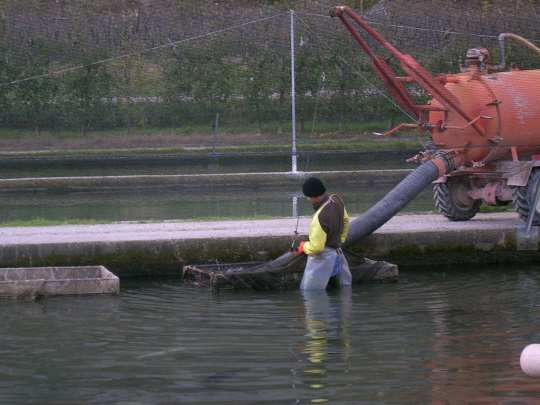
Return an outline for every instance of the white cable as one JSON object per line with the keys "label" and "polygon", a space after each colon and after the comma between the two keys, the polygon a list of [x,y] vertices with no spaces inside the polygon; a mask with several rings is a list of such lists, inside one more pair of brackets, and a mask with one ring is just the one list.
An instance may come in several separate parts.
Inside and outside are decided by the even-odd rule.
{"label": "white cable", "polygon": [[116,60],[123,59],[142,54],[159,49],[174,47],[179,44],[204,38],[230,31],[246,26],[276,18],[284,15],[287,13],[281,13],[275,15],[251,21],[237,25],[202,34],[176,41],[170,41],[166,44],[164,44],[142,50],[100,60],[87,64],[74,66],[46,73],[12,81],[0,84],[0,86],[6,86],[37,79],[44,78],[61,74],[81,69],[92,66],[108,63]]}
{"label": "white cable", "polygon": [[[497,39],[499,35],[494,35],[474,33],[461,32],[457,31],[444,30],[412,26],[404,25],[390,24],[386,23],[378,22],[371,20],[365,19],[369,24],[397,28],[402,28],[420,31],[435,32],[444,34],[448,34],[468,36],[473,36],[487,38],[492,38]],[[296,14],[326,18],[332,18],[331,16],[322,14],[303,12],[299,12]],[[539,43],[540,40],[532,40]]]}
{"label": "white cable", "polygon": [[[388,100],[392,105],[400,111],[414,122],[418,122],[418,120],[407,111],[398,104],[393,99],[377,86],[373,84],[370,80],[366,78],[364,74],[358,69],[353,66],[341,56],[337,56],[340,60],[351,68],[361,79],[378,92],[380,96],[382,96]],[[311,31],[314,36],[318,37],[316,32],[310,28],[308,24],[301,18],[297,18],[303,23],[307,30]],[[320,41],[319,46],[324,47]]]}

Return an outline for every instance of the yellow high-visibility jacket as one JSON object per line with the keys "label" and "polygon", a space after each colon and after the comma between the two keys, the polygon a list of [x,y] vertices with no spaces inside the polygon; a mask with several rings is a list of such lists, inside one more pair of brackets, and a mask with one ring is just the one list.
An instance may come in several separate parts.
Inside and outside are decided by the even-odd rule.
{"label": "yellow high-visibility jacket", "polygon": [[323,251],[325,247],[339,248],[346,239],[349,228],[349,216],[342,200],[339,196],[333,194],[328,196],[324,199],[314,215],[311,222],[309,232],[309,241],[304,243],[304,252],[309,255],[317,254]]}

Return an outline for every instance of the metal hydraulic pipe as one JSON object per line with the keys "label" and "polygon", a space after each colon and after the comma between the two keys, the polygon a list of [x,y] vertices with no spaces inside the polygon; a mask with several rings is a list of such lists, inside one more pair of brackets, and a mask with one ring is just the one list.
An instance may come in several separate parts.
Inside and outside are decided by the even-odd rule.
{"label": "metal hydraulic pipe", "polygon": [[329,10],[330,16],[339,18],[343,21],[345,21],[344,14],[348,15],[351,18],[363,29],[375,40],[382,46],[399,59],[405,58],[405,55],[392,45],[381,35],[375,30],[361,17],[356,14],[350,7],[346,6],[337,6]]}
{"label": "metal hydraulic pipe", "polygon": [[501,33],[498,37],[500,52],[500,61],[498,65],[489,66],[490,70],[497,71],[501,71],[506,68],[505,53],[506,53],[505,48],[505,38],[513,39],[518,42],[533,50],[540,56],[540,48],[536,46],[528,40],[518,35],[511,33]]}
{"label": "metal hydraulic pipe", "polygon": [[[411,56],[402,53],[387,41],[360,16],[347,6],[338,6],[330,9],[330,15],[339,18],[364,51],[372,61],[374,69],[377,74],[384,83],[390,94],[402,108],[410,114],[413,114],[420,124],[424,123],[425,106],[416,105],[410,91],[404,87],[400,77],[396,75],[392,68],[383,58],[378,56],[347,20],[347,17],[351,19],[372,38],[389,52],[400,64],[402,70],[408,75],[407,80],[415,82],[441,104],[445,110],[453,112],[462,117],[464,121],[469,122],[474,118],[463,107],[460,102],[439,80],[434,77]],[[472,126],[481,137],[485,135],[483,127],[476,121]]]}

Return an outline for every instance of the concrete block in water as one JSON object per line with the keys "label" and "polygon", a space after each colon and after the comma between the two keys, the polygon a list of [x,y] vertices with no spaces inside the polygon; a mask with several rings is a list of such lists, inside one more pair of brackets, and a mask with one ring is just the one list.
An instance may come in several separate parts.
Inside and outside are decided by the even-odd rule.
{"label": "concrete block in water", "polygon": [[119,294],[119,278],[103,266],[82,266],[80,267],[46,267],[24,268],[0,268],[0,297],[29,297],[63,295],[106,294]]}

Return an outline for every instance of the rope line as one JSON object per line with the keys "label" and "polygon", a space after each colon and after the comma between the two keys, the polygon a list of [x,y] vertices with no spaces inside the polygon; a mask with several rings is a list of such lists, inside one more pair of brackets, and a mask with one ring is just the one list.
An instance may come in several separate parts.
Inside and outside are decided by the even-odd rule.
{"label": "rope line", "polygon": [[[350,66],[353,72],[354,72],[365,82],[370,86],[376,90],[379,94],[388,100],[391,104],[405,115],[414,122],[417,122],[417,119],[406,111],[400,106],[389,96],[382,90],[377,86],[372,83],[358,68],[351,66],[347,60],[341,56],[337,57],[344,63]],[[316,36],[319,41],[319,46],[324,47],[324,41],[320,41],[319,35],[315,31],[311,29],[308,23],[301,18],[299,16],[298,18],[303,24],[306,29]],[[329,50],[330,46],[326,49]]]}
{"label": "rope line", "polygon": [[[338,56],[339,60],[348,65],[354,73],[356,73],[361,79],[375,90],[378,94],[386,99],[396,108],[414,122],[418,120],[402,108],[383,90],[368,79],[365,74],[353,65],[351,65],[343,56]],[[530,147],[532,145],[518,145],[514,144],[510,145],[504,144],[498,144],[496,145],[456,145],[451,148],[441,148],[444,149],[485,149],[490,150],[498,148],[509,148],[513,147],[522,148]],[[300,17],[298,17],[305,29],[316,37],[320,47],[330,51],[331,47],[324,41],[321,41],[321,35],[312,29],[309,23]],[[425,145],[419,134],[419,142],[425,149]],[[330,16],[325,16],[316,14],[316,16],[331,18]],[[310,14],[308,13],[297,13],[300,14]],[[540,130],[539,135],[540,137]]]}
{"label": "rope line", "polygon": [[[78,65],[65,68],[42,74],[32,76],[3,83],[0,83],[1,87],[18,84],[28,81],[55,76],[89,67],[108,63],[117,60],[125,59],[134,56],[143,54],[160,49],[173,48],[177,45],[184,43],[214,36],[223,33],[235,30],[247,26],[277,18],[289,14],[284,12],[254,20],[206,33],[175,41],[169,41],[168,43],[145,49],[95,61],[91,63]],[[389,24],[366,19],[368,23],[375,25],[388,27],[408,29],[427,32],[435,32],[444,34],[448,34],[486,38],[497,39],[498,35],[485,34],[435,29],[422,27],[394,24]],[[331,19],[331,16],[316,13],[304,12],[295,12],[296,16],[301,20],[300,15]],[[540,41],[535,39],[535,43]]]}
{"label": "rope line", "polygon": [[0,84],[1,87],[17,84],[24,82],[58,75],[86,68],[111,62],[116,60],[125,59],[130,57],[147,53],[159,49],[172,48],[180,44],[205,38],[231,31],[250,25],[270,20],[288,14],[286,13],[281,13],[258,19],[206,33],[175,41],[169,41],[168,43],[145,49],[99,60],[88,64],[78,65],[46,73],[12,81]]}
{"label": "rope line", "polygon": [[[408,29],[427,32],[435,32],[445,34],[449,34],[467,36],[472,36],[476,37],[485,38],[498,39],[498,35],[485,34],[464,32],[438,29],[395,24],[390,24],[366,19],[364,20],[370,24],[387,27]],[[332,17],[328,15],[319,14],[315,13],[303,12],[298,12],[297,15],[302,15],[318,17],[331,19]],[[538,39],[534,39],[535,42],[540,42]]]}

